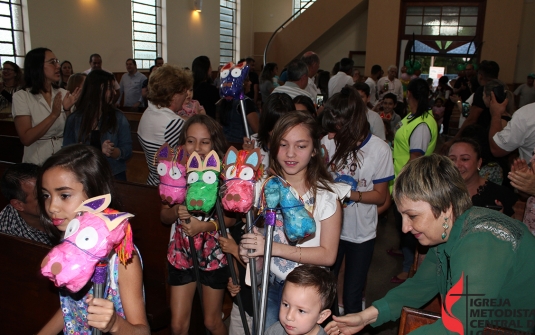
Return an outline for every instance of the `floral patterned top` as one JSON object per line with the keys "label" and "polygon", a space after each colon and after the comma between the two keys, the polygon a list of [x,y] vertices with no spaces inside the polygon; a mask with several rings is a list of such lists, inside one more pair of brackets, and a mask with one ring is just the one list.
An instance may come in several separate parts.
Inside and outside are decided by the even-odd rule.
{"label": "floral patterned top", "polygon": [[[73,294],[65,290],[60,290],[60,299],[61,307],[64,319],[64,327],[63,332],[65,335],[69,334],[82,335],[91,335],[93,328],[87,324],[87,308],[88,306],[86,302],[88,295],[93,294],[93,286],[85,295],[82,295]],[[120,263],[117,259],[117,254],[114,253],[109,262],[108,274],[105,292],[107,292],[106,299],[107,299],[113,302],[117,315],[125,319],[125,316],[119,292],[118,283],[118,264]]]}
{"label": "floral patterned top", "polygon": [[[212,271],[228,266],[227,260],[218,242],[219,236],[219,232],[201,232],[193,237],[196,254],[196,256],[199,261],[199,267],[201,271]],[[182,270],[193,268],[193,263],[189,240],[188,236],[184,232],[178,219],[173,226],[172,233],[168,249],[168,253],[167,257],[169,262],[177,269]],[[211,217],[203,218],[197,217],[199,220],[208,221]]]}

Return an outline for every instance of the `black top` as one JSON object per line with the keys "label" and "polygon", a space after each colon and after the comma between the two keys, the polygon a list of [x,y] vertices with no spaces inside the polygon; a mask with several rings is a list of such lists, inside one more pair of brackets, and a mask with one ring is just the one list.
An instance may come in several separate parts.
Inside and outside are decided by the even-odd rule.
{"label": "black top", "polygon": [[485,87],[481,86],[475,91],[472,106],[475,106],[480,108],[484,110],[481,113],[478,118],[477,123],[478,124],[485,128],[489,128],[490,126],[491,121],[491,117],[489,108],[485,105],[483,98],[484,90],[484,88]]}
{"label": "black top", "polygon": [[[246,270],[244,266],[240,262],[236,260],[238,271],[239,282],[241,287],[240,292],[241,299],[243,307],[245,311],[249,316],[253,316],[253,311],[252,292],[251,287],[245,284],[245,278]],[[244,222],[237,222],[233,227],[229,228],[232,237],[239,246],[242,236],[245,232],[243,228],[245,224]],[[237,299],[233,298],[235,300]]]}
{"label": "black top", "polygon": [[195,86],[193,92],[193,99],[198,100],[200,104],[204,107],[207,115],[215,119],[216,115],[216,103],[220,98],[218,90],[215,86],[205,81]]}
{"label": "black top", "polygon": [[518,200],[518,196],[510,189],[506,187],[487,181],[486,183],[478,188],[478,193],[472,197],[472,202],[474,206],[483,207],[496,205],[495,200],[500,201],[503,205],[503,212],[505,215],[512,216],[514,213],[513,207],[517,200]]}
{"label": "black top", "polygon": [[259,89],[259,77],[257,73],[250,71],[249,74],[249,78],[251,82],[251,87],[250,91],[245,95],[247,96],[254,101],[254,90],[255,84]]}

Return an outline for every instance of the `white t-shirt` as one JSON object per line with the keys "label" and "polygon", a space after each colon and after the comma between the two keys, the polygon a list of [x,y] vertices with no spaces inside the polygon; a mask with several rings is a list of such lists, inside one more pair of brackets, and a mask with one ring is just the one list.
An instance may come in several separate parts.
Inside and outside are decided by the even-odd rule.
{"label": "white t-shirt", "polygon": [[[350,186],[342,183],[329,184],[335,193],[321,189],[317,189],[316,200],[310,191],[305,194],[302,198],[306,209],[310,212],[314,211],[313,215],[316,225],[316,232],[310,236],[295,245],[303,248],[302,252],[306,252],[306,247],[316,247],[320,246],[320,238],[322,229],[322,225],[321,221],[328,219],[335,214],[338,200],[349,196]],[[295,268],[302,264],[279,257],[272,257],[270,269],[273,274],[280,280],[285,280],[286,276]],[[278,243],[289,244],[284,232],[282,214],[278,211],[276,225],[274,229],[273,241]],[[258,204],[261,188],[265,180],[257,181],[256,188],[256,203]]]}
{"label": "white t-shirt", "polygon": [[529,162],[532,156],[533,150],[535,147],[535,103],[531,103],[519,109],[514,113],[512,118],[503,130],[494,135],[493,139],[498,146],[502,149],[509,152],[513,151],[518,148],[519,152],[520,158]]}
{"label": "white t-shirt", "polygon": [[[392,155],[392,151],[387,143],[374,135],[370,134],[363,143],[358,153],[359,163],[352,162],[343,166],[341,170],[337,171],[330,170],[336,181],[345,182],[352,185],[352,190],[364,192],[372,191],[375,184],[384,183],[394,179],[394,171]],[[378,220],[377,205],[360,203],[356,203],[352,201],[347,201],[344,204],[344,215],[341,239],[353,243],[363,243],[376,237],[376,229]],[[328,151],[329,158],[333,156],[336,147],[334,141],[325,136],[321,141]]]}
{"label": "white t-shirt", "polygon": [[369,109],[367,109],[367,119],[370,125],[370,130],[372,134],[382,139],[383,141],[386,140],[384,124],[381,117],[380,118],[379,114]]}
{"label": "white t-shirt", "polygon": [[329,98],[333,96],[335,94],[339,92],[347,85],[348,85],[352,86],[354,82],[353,83],[353,78],[345,73],[340,71],[335,76],[331,77],[328,83],[328,88]]}
{"label": "white t-shirt", "polygon": [[370,77],[368,77],[365,82],[370,88],[370,96],[369,94],[370,99],[370,103],[373,105],[375,105],[377,101],[377,97],[376,82]]}
{"label": "white t-shirt", "polygon": [[[388,93],[392,93],[396,95],[397,97],[398,102],[403,102],[403,88],[402,84],[400,80],[396,78],[392,81],[386,76],[384,77],[383,77],[378,80],[376,89],[377,89],[379,99],[383,99],[384,95]],[[384,87],[387,82],[388,84],[388,90],[384,91]],[[380,93],[378,93],[382,91],[384,92]]]}

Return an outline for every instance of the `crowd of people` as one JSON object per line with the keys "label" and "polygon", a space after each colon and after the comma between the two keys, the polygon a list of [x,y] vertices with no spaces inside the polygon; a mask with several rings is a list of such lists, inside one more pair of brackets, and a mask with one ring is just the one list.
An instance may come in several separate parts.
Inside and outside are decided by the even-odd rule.
{"label": "crowd of people", "polygon": [[[244,59],[250,70],[243,83],[244,103],[222,98],[208,56],[195,57],[190,70],[167,64],[157,57],[148,78],[137,70],[135,59],[126,59],[126,72],[117,83],[114,75],[102,68],[102,56],[93,53],[89,58],[90,70],[75,74],[69,61],[60,62],[51,50],[37,47],[26,54],[23,72],[14,62],[3,63],[0,110],[8,109],[24,149],[23,162],[9,167],[1,181],[1,191],[10,204],[0,212],[0,231],[51,245],[61,243],[78,206],[87,199],[111,193],[111,207],[120,210],[120,204],[114,202],[114,180],[126,180],[127,161],[132,155],[132,131],[120,107],[143,111],[137,133],[149,170],[147,184],[157,186],[161,180],[153,159],[162,145],[183,149],[187,156],[207,157],[214,151],[223,158],[230,143],[261,152],[259,189],[268,176],[279,176],[291,189],[315,223],[315,233],[293,243],[285,234],[283,213],[277,211],[270,267],[265,329],[267,334],[355,334],[367,325],[377,326],[399,318],[403,306],[419,308],[439,293],[461,323],[472,331],[484,328],[468,314],[468,303],[448,304],[450,293],[464,278],[487,299],[508,300],[508,309],[533,312],[498,319],[519,320],[516,330],[535,331],[535,260],[535,238],[524,223],[511,218],[518,198],[535,195],[535,117],[534,73],[513,94],[499,78],[499,64],[484,60],[475,68],[471,62],[453,81],[443,75],[435,89],[417,73],[411,78],[404,67],[388,66],[386,76],[380,65],[374,65],[365,81],[350,58],[342,58],[333,72],[320,70],[320,57],[311,51],[288,63],[279,75],[279,65],[267,62],[258,76],[253,58]],[[197,282],[202,286],[203,322],[212,335],[244,334],[244,326],[234,303],[229,331],[221,319],[225,290],[248,297],[243,300],[248,325],[251,329],[256,289],[245,285],[246,263],[264,256],[265,237],[258,227],[246,232],[241,216],[225,212],[223,228],[211,216],[193,216],[184,204],[163,203],[160,214],[161,223],[172,226],[167,258],[172,334],[187,334]],[[108,278],[110,289],[104,299],[94,298],[91,284],[80,294],[60,292],[61,308],[38,334],[87,333],[93,327],[112,334],[146,334],[150,332],[143,301],[142,258],[136,249],[129,264],[119,262],[114,251],[108,256],[113,275]],[[404,256],[402,272],[390,279],[399,285],[380,300],[362,305],[374,248],[379,217],[391,209],[400,235],[400,246],[387,252]],[[408,278],[417,244],[432,247],[414,277]],[[237,286],[229,280],[229,267],[225,253],[236,256],[240,281]],[[447,137],[454,110],[467,115],[457,134]],[[414,333],[441,333],[450,326],[442,319]],[[226,238],[219,235],[219,229],[228,229],[232,233]],[[198,250],[192,255],[188,246],[193,241]],[[321,328],[334,310],[333,321]],[[517,110],[514,96],[521,98]],[[441,128],[445,143],[440,147]]]}

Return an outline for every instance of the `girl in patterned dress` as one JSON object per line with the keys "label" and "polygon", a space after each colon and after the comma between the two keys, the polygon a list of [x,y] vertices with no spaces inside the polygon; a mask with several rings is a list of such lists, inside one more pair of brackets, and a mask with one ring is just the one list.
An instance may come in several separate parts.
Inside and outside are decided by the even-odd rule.
{"label": "girl in patterned dress", "polygon": [[[94,298],[92,281],[78,292],[72,293],[65,290],[60,290],[61,307],[38,334],[58,334],[62,329],[64,334],[91,334],[94,327],[105,333],[116,334],[149,334],[150,330],[147,322],[143,294],[142,267],[139,255],[134,252],[131,259],[124,265],[118,261],[117,254],[113,251],[109,256],[109,270],[105,291],[106,298]],[[82,144],[76,144],[62,149],[45,161],[38,179],[38,197],[42,218],[50,235],[57,240],[63,235],[70,221],[78,214],[73,211],[84,201],[90,198],[105,194],[111,194],[112,200],[110,208],[119,209],[115,193],[113,176],[107,160],[99,150]]]}
{"label": "girl in patterned dress", "polygon": [[[205,217],[195,217],[188,213],[186,205],[175,205],[171,207],[164,204],[161,211],[161,221],[166,224],[173,224],[172,234],[168,249],[168,263],[169,277],[168,282],[171,287],[171,325],[173,335],[188,334],[192,303],[196,288],[196,281],[200,280],[202,287],[202,298],[204,310],[204,323],[207,329],[214,335],[227,335],[227,330],[221,318],[224,294],[229,276],[226,257],[222,251],[218,241],[219,236],[214,219],[209,216]],[[221,127],[214,119],[205,115],[194,115],[186,121],[183,132],[180,134],[179,143],[189,154],[196,152],[203,158],[212,150],[216,151],[219,157],[223,157],[228,146]],[[197,257],[200,270],[200,278],[196,278],[192,256]],[[189,237],[193,237],[195,248],[197,254],[193,256],[190,251]]]}
{"label": "girl in patterned dress", "polygon": [[[270,167],[272,174],[280,176],[287,181],[302,200],[306,209],[312,214],[316,225],[316,232],[309,236],[296,242],[290,242],[285,234],[281,215],[277,214],[277,219],[275,228],[270,269],[270,283],[268,291],[268,302],[265,325],[266,329],[278,320],[283,284],[286,277],[293,269],[302,264],[308,264],[328,267],[333,265],[336,259],[342,221],[342,210],[340,202],[350,191],[350,186],[343,184],[335,184],[326,169],[320,145],[320,139],[321,129],[309,112],[295,111],[282,116],[274,127],[270,140]],[[240,245],[240,255],[246,263],[250,257],[263,256],[264,248],[264,236],[256,230],[243,236]],[[249,253],[249,248],[255,251]]]}

